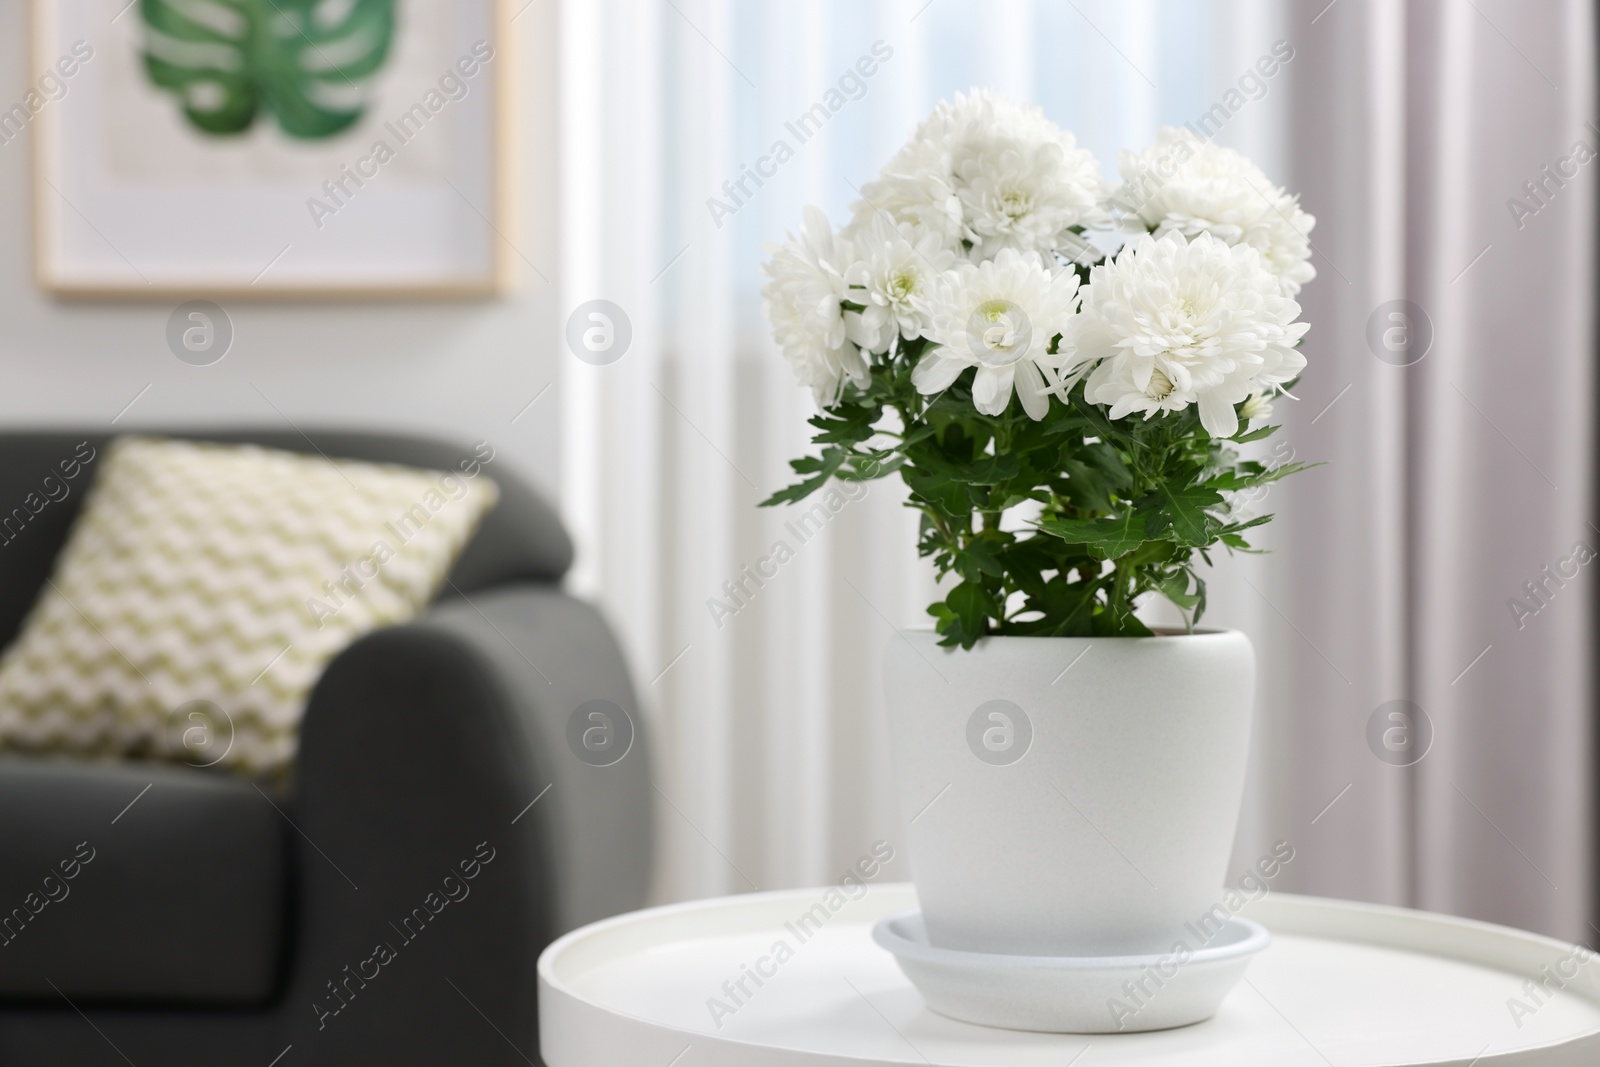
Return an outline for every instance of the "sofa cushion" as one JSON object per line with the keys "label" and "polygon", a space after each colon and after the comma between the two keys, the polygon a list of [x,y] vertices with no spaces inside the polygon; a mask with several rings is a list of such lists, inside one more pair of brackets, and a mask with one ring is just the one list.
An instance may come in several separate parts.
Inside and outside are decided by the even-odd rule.
{"label": "sofa cushion", "polygon": [[[304,427],[305,432],[280,426],[275,428],[222,426],[171,431],[169,437],[240,444],[251,443],[303,454],[450,471],[477,460],[501,490],[500,504],[488,514],[450,573],[449,586],[469,595],[515,581],[555,582],[567,571],[574,549],[553,507],[487,442],[468,444],[425,437]],[[10,644],[35,600],[96,475],[112,437],[100,431],[82,432],[0,430],[0,562],[0,646]]]}
{"label": "sofa cushion", "polygon": [[259,1003],[270,997],[277,982],[286,929],[289,854],[284,801],[232,776],[158,764],[103,765],[0,758],[0,998],[43,998],[60,1005],[63,995],[76,1003],[107,1000],[231,1004]]}
{"label": "sofa cushion", "polygon": [[299,720],[312,687],[329,660],[356,638],[379,626],[409,621],[431,602],[459,552],[499,494],[480,466],[441,472],[329,459],[261,448],[129,437],[110,445],[89,498],[21,635],[0,660],[0,746],[94,756],[159,756],[271,775],[286,768],[295,750]]}

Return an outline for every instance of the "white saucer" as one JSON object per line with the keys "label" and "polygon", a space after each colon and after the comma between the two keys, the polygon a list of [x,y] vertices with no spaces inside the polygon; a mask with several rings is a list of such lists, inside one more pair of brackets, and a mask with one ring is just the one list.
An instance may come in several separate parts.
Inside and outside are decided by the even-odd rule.
{"label": "white saucer", "polygon": [[1190,933],[1186,960],[1181,953],[1110,957],[1048,957],[979,953],[938,948],[929,944],[920,909],[885,917],[872,929],[875,942],[895,956],[900,967],[935,1012],[961,1021],[1008,1029],[1065,1033],[1107,1033],[1155,1030],[1192,1024],[1211,1017],[1244,973],[1251,957],[1265,949],[1272,939],[1264,926],[1233,916],[1204,946]]}

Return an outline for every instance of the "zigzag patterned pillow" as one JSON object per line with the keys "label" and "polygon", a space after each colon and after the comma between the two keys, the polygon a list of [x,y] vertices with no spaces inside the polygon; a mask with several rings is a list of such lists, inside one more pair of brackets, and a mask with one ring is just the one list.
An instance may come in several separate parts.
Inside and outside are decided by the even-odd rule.
{"label": "zigzag patterned pillow", "polygon": [[0,657],[0,748],[101,757],[156,757],[268,776],[286,770],[296,750],[297,729],[312,687],[333,656],[372,629],[412,619],[430,603],[480,519],[498,500],[498,489],[479,471],[494,455],[485,444],[463,458],[459,471],[439,472],[305,456],[263,448],[128,437],[114,441],[52,574],[15,643]]}

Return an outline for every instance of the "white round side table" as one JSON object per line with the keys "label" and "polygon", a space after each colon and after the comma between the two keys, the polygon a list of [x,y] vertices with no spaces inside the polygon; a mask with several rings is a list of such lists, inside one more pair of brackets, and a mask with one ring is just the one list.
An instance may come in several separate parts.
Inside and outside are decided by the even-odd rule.
{"label": "white round side table", "polygon": [[754,894],[658,908],[616,917],[572,932],[551,945],[538,961],[541,1052],[549,1067],[818,1067],[822,1065],[913,1064],[1001,1067],[1168,1067],[1380,1067],[1386,1065],[1589,1067],[1600,1063],[1600,958],[1568,944],[1515,930],[1423,912],[1273,893],[1241,912],[1267,926],[1275,937],[1213,1019],[1193,1026],[1149,1033],[1078,1036],[1012,1032],[960,1023],[932,1013],[889,955],[872,942],[871,927],[879,918],[917,906],[911,885],[882,885],[830,912],[821,889]]}

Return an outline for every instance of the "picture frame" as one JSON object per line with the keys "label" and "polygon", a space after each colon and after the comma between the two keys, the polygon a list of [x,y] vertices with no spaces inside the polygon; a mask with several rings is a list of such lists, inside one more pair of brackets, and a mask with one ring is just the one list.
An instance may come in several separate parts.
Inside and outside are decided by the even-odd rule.
{"label": "picture frame", "polygon": [[33,150],[35,273],[41,289],[62,298],[226,297],[232,299],[491,298],[514,285],[512,178],[514,73],[508,0],[355,0],[318,4],[249,0],[197,4],[190,0],[32,0],[32,81],[19,102],[0,101],[0,145],[29,132]]}

